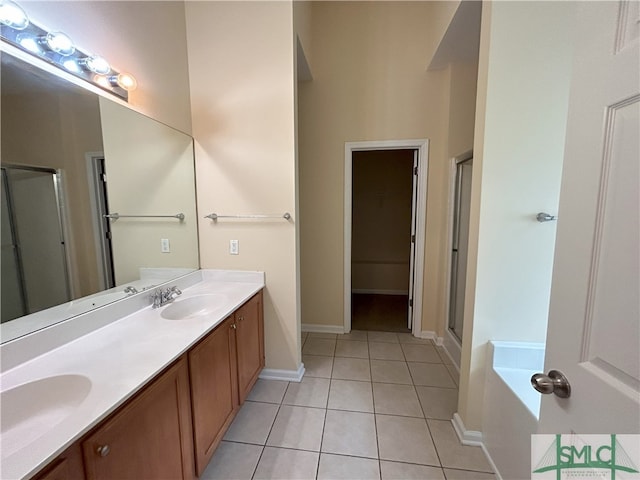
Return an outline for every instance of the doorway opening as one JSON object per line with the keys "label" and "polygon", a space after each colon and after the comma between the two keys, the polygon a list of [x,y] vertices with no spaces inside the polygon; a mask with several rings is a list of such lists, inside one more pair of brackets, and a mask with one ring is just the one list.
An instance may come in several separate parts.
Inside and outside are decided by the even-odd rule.
{"label": "doorway opening", "polygon": [[421,337],[422,288],[426,199],[427,157],[427,140],[410,141],[367,142],[347,143],[345,147],[345,294],[344,331],[359,330],[371,330],[412,333]]}
{"label": "doorway opening", "polygon": [[107,189],[107,179],[104,154],[100,153],[88,153],[86,156],[91,208],[94,213],[93,217],[93,227],[97,256],[97,265],[101,290],[106,290],[116,286],[113,259],[111,225],[108,216],[110,212],[109,207]]}

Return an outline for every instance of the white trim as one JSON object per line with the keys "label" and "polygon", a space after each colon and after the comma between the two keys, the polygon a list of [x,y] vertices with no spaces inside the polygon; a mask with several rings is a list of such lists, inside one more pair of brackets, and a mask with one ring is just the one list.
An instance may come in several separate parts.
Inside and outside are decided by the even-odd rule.
{"label": "white trim", "polygon": [[433,340],[436,344],[439,337],[437,336],[436,332],[432,331],[422,331],[417,334],[413,334],[418,338],[424,339],[428,339]]}
{"label": "white trim", "polygon": [[500,473],[496,465],[489,452],[484,443],[483,442],[480,446],[484,453],[488,462],[492,469],[494,473],[496,480],[503,480],[503,478]]}
{"label": "white trim", "polygon": [[92,214],[93,213],[91,222],[92,226],[92,231],[94,239],[94,246],[96,254],[96,264],[98,275],[100,289],[105,290],[109,288],[106,279],[103,256],[102,239],[100,233],[100,220],[95,214],[98,210],[98,206],[97,193],[95,187],[95,175],[94,164],[96,160],[104,158],[104,152],[85,152],[85,166],[87,174],[87,182],[89,193],[89,203]]}
{"label": "white trim", "polygon": [[360,294],[368,294],[389,295],[408,295],[408,290],[394,290],[372,289],[353,289],[351,293]]}
{"label": "white trim", "polygon": [[454,413],[451,422],[460,442],[464,445],[469,446],[479,446],[484,453],[488,462],[492,469],[497,480],[503,480],[503,479],[498,470],[496,465],[483,442],[483,437],[481,432],[477,431],[472,431],[466,430],[463,422],[458,413]]}
{"label": "white trim", "polygon": [[483,445],[483,439],[482,432],[476,431],[467,430],[459,414],[455,412],[451,421],[451,422],[461,443],[467,446],[479,446]]}
{"label": "white trim", "polygon": [[287,381],[300,382],[304,375],[305,371],[304,364],[301,362],[297,370],[293,370],[271,369],[264,368],[259,375],[259,379],[272,380],[280,380]]}
{"label": "white trim", "polygon": [[449,328],[446,328],[445,335],[443,339],[443,345],[446,352],[449,357],[458,370],[460,365],[461,359],[461,344]]}
{"label": "white trim", "polygon": [[76,251],[71,225],[71,218],[69,206],[67,187],[67,174],[65,170],[56,168],[56,181],[55,192],[60,219],[60,224],[62,236],[64,240],[64,255],[66,274],[67,292],[69,296],[69,301],[78,297],[78,287],[77,283],[78,279],[78,271],[76,257],[71,253]]}
{"label": "white trim", "polygon": [[303,323],[301,326],[301,331],[304,332],[320,333],[341,334],[345,333],[343,326],[339,325],[331,325],[311,324],[307,324]]}
{"label": "white trim", "polygon": [[484,453],[487,460],[492,469],[497,480],[502,480],[502,477],[499,472],[496,465],[483,442],[483,437],[482,432],[467,430],[466,429],[462,420],[458,413],[454,413],[453,417],[451,420],[452,425],[460,442],[464,445],[469,446],[476,446],[481,448]]}
{"label": "white trim", "polygon": [[344,332],[349,333],[351,329],[351,244],[352,210],[352,155],[353,151],[372,150],[416,149],[418,153],[417,206],[416,218],[417,222],[416,231],[413,312],[413,335],[419,337],[421,333],[422,321],[422,307],[424,263],[427,191],[428,155],[429,139],[424,139],[406,140],[371,141],[359,142],[345,142],[344,201],[344,296]]}

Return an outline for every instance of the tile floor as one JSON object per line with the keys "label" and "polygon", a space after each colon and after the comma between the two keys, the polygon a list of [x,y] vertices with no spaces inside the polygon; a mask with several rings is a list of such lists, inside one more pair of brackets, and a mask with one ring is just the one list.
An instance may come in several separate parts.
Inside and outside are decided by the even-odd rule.
{"label": "tile floor", "polygon": [[307,371],[301,382],[258,380],[201,479],[355,479],[486,480],[495,478],[481,448],[460,445],[449,419],[455,413],[457,398],[457,373],[445,353],[428,340],[421,340],[404,333],[354,331],[346,335],[303,333],[303,362]]}

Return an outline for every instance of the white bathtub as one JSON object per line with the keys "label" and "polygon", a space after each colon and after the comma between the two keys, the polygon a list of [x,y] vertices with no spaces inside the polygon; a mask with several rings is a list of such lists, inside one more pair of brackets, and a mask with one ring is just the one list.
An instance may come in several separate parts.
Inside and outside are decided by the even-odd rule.
{"label": "white bathtub", "polygon": [[540,409],[540,394],[534,390],[530,383],[530,378],[535,372],[543,372],[545,344],[539,343],[490,341],[488,345],[484,406],[483,411],[483,442],[498,470],[500,477],[506,480],[530,479],[530,444],[531,434],[537,433],[537,427]]}

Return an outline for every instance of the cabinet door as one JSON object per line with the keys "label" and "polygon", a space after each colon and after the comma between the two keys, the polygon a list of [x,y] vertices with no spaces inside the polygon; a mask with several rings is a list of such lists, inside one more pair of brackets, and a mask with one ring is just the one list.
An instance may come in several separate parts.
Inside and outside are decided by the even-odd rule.
{"label": "cabinet door", "polygon": [[197,475],[200,476],[209,462],[224,433],[233,419],[238,407],[238,395],[234,324],[233,317],[229,317],[189,352],[189,365],[191,385],[191,392]]}
{"label": "cabinet door", "polygon": [[235,314],[237,328],[236,332],[239,392],[240,402],[242,404],[257,379],[260,372],[264,366],[264,336],[262,312],[262,291],[253,297],[237,310]]}
{"label": "cabinet door", "polygon": [[187,364],[184,356],[148,387],[105,422],[82,443],[87,478],[91,480],[114,479],[124,480],[159,479],[194,479],[193,446]]}
{"label": "cabinet door", "polygon": [[42,473],[35,478],[38,480],[85,480],[82,457],[82,453],[78,443],[76,443],[69,448],[55,460],[51,462],[50,466]]}

